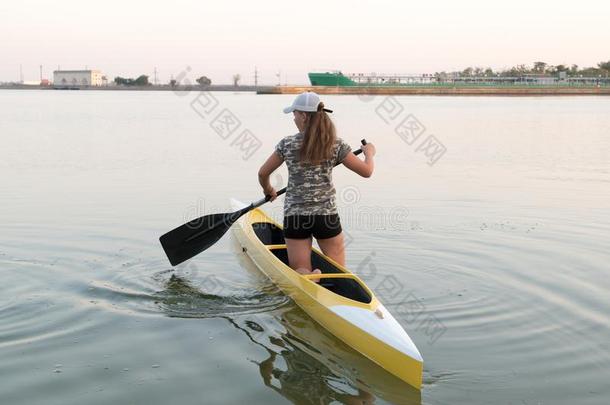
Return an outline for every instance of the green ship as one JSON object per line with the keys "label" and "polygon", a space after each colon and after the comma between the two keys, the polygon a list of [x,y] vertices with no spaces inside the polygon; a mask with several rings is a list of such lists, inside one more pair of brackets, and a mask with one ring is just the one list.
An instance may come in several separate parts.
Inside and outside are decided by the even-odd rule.
{"label": "green ship", "polygon": [[309,72],[308,76],[312,86],[331,87],[371,87],[384,88],[407,87],[454,87],[458,86],[479,87],[486,87],[545,86],[579,87],[586,86],[610,86],[610,78],[592,77],[574,77],[525,74],[521,76],[464,76],[454,73],[412,75],[398,74],[364,74],[360,73],[352,74],[344,74],[340,71],[327,71],[325,72]]}
{"label": "green ship", "polygon": [[344,76],[341,72],[327,72],[319,73],[309,72],[308,75],[310,82],[312,86],[357,86],[357,83],[352,80],[348,77]]}
{"label": "green ship", "polygon": [[345,75],[340,71],[329,71],[325,72],[313,72],[307,73],[312,86],[333,86],[337,87],[374,86],[402,86],[418,84],[423,85],[439,81],[432,75],[401,75],[397,74],[389,75],[384,74],[380,75],[375,73],[369,74],[351,74]]}

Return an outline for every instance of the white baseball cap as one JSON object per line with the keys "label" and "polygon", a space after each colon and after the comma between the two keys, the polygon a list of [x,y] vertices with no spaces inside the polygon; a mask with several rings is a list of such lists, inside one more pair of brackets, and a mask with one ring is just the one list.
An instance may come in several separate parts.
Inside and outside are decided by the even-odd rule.
{"label": "white baseball cap", "polygon": [[[320,101],[319,95],[314,92],[307,91],[300,94],[296,97],[291,106],[284,108],[284,113],[290,113],[295,111],[310,112],[316,112]],[[333,112],[325,108],[324,111],[329,112]]]}

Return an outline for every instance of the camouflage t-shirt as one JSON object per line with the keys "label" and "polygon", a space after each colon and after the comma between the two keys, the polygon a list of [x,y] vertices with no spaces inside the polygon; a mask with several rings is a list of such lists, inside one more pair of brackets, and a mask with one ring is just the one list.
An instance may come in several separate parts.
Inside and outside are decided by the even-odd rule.
{"label": "camouflage t-shirt", "polygon": [[316,164],[299,162],[298,156],[303,140],[303,133],[299,133],[284,138],[276,145],[276,152],[287,164],[289,176],[284,205],[284,215],[324,215],[337,214],[336,199],[336,192],[332,182],[332,170],[335,165],[343,161],[352,148],[338,137],[334,144],[332,159]]}

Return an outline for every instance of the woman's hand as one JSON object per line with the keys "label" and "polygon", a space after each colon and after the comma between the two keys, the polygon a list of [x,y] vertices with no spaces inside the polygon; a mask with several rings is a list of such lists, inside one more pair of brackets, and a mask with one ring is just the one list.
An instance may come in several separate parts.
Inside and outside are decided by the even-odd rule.
{"label": "woman's hand", "polygon": [[270,186],[270,187],[263,189],[265,196],[265,197],[270,196],[269,202],[270,201],[274,201],[277,197],[277,193],[275,189],[274,188]]}
{"label": "woman's hand", "polygon": [[362,144],[361,149],[365,157],[369,157],[370,158],[376,155],[376,149],[374,145],[375,144],[369,143],[365,144],[367,145],[363,145]]}

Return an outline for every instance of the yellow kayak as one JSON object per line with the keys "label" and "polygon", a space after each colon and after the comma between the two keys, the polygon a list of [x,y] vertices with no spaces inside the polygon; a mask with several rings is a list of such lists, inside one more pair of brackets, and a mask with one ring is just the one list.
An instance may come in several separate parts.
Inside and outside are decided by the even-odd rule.
{"label": "yellow kayak", "polygon": [[[386,370],[415,388],[420,389],[422,382],[423,360],[417,348],[405,331],[361,279],[316,249],[312,247],[312,266],[322,271],[321,275],[301,275],[289,267],[286,247],[281,226],[276,223],[260,209],[256,208],[244,215],[233,225],[234,233],[243,250],[261,271],[313,319],[339,339]],[[233,199],[230,204],[235,211],[248,205]],[[313,282],[312,278],[321,279],[319,283]]]}

